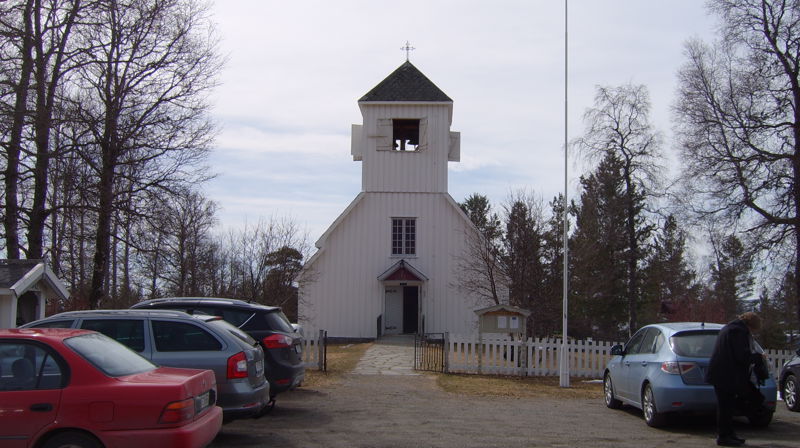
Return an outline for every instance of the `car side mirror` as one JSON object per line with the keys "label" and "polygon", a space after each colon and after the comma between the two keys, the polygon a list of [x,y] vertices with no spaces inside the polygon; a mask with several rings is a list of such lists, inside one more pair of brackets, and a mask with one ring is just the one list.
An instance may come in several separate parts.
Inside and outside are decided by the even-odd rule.
{"label": "car side mirror", "polygon": [[800,356],[800,348],[796,350],[796,354],[799,356]]}
{"label": "car side mirror", "polygon": [[618,344],[611,347],[611,355],[614,356],[624,356],[624,350],[622,344]]}

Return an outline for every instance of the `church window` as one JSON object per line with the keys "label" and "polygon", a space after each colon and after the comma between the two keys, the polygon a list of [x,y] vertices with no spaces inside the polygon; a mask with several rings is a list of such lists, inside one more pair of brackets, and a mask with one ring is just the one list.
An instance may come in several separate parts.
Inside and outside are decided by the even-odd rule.
{"label": "church window", "polygon": [[392,255],[416,255],[416,218],[392,218]]}
{"label": "church window", "polygon": [[419,149],[420,141],[420,119],[392,119],[393,141],[393,150],[400,151],[416,151]]}

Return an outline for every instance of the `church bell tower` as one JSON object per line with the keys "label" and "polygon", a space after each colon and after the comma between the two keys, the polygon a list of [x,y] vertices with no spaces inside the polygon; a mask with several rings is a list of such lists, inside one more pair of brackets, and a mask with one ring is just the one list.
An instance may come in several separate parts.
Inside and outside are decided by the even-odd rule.
{"label": "church bell tower", "polygon": [[354,161],[362,161],[362,192],[447,193],[447,161],[460,161],[460,133],[449,131],[452,121],[453,101],[410,62],[406,61],[358,101],[364,124],[352,126],[351,153]]}

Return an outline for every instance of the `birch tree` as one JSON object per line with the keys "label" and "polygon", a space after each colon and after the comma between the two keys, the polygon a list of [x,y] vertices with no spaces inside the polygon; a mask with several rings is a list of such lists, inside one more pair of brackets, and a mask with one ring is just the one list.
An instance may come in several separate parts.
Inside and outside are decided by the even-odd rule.
{"label": "birch tree", "polygon": [[643,215],[643,202],[656,193],[659,185],[659,172],[661,160],[661,135],[651,125],[649,119],[650,104],[648,91],[644,85],[627,84],[617,87],[598,87],[593,108],[588,108],[583,118],[586,124],[584,136],[577,141],[577,145],[589,158],[598,159],[613,157],[619,161],[623,184],[621,193],[624,201],[625,239],[624,257],[627,271],[625,280],[628,315],[628,331],[632,333],[638,326],[637,310],[641,297],[639,272],[643,258],[642,247],[653,227],[646,224]]}

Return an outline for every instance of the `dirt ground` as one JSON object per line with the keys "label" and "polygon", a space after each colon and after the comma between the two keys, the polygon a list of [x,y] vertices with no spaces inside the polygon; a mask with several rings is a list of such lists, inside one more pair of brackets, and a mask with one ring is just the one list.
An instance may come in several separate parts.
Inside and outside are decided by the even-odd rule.
{"label": "dirt ground", "polygon": [[[432,447],[476,448],[499,447],[611,447],[620,448],[658,447],[683,448],[716,446],[714,418],[679,418],[663,430],[646,427],[640,412],[627,407],[622,410],[608,410],[600,399],[487,397],[446,392],[438,386],[436,375],[402,376],[344,374],[336,381],[321,386],[305,387],[279,396],[278,404],[272,413],[258,420],[236,421],[224,426],[211,447],[361,447],[365,448]],[[790,413],[780,401],[771,427],[762,430],[751,428],[743,419],[737,426],[738,435],[747,439],[747,447],[800,448],[800,413]]]}

